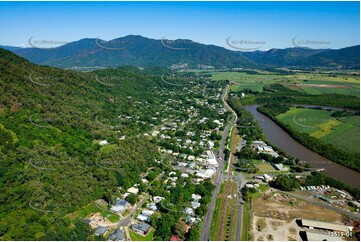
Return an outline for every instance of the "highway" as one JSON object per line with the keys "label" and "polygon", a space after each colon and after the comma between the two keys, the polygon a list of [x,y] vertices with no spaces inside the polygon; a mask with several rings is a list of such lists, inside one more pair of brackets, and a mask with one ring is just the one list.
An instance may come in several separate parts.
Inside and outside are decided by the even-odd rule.
{"label": "highway", "polygon": [[229,89],[231,85],[227,85],[221,97],[221,98],[224,103],[224,107],[229,111],[233,113],[233,114],[229,121],[225,127],[223,132],[217,159],[218,161],[218,167],[214,177],[214,182],[215,188],[212,194],[212,198],[210,203],[209,203],[207,212],[203,219],[201,232],[200,237],[200,241],[206,241],[210,240],[210,231],[212,220],[213,215],[216,203],[216,199],[219,193],[220,189],[220,185],[222,184],[223,179],[224,157],[225,159],[224,153],[225,145],[231,130],[236,124],[237,117],[235,113],[228,105],[225,100],[225,99],[228,94]]}

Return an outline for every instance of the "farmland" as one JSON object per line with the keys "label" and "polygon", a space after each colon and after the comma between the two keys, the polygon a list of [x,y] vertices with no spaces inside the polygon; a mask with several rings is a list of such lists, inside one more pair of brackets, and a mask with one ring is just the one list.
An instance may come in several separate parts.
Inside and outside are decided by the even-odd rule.
{"label": "farmland", "polygon": [[213,75],[212,79],[217,80],[222,80],[227,79],[234,83],[231,90],[237,92],[245,89],[254,91],[263,92],[263,87],[271,84],[278,83],[293,83],[291,77],[292,76],[274,74],[270,72],[266,72],[258,74],[248,74],[244,72],[212,72],[211,74]]}
{"label": "farmland", "polygon": [[278,115],[277,118],[282,123],[289,125],[298,132],[306,133],[318,139],[322,142],[333,145],[347,152],[354,153],[359,153],[359,138],[360,131],[359,124],[360,126],[359,116],[337,117],[330,116],[335,112],[331,111],[302,108],[291,108],[288,112]]}
{"label": "farmland", "polygon": [[222,80],[229,79],[233,84],[231,90],[235,92],[245,90],[262,92],[264,87],[275,83],[282,84],[291,89],[296,90],[301,93],[314,95],[321,94],[334,93],[348,95],[359,96],[359,76],[348,72],[342,73],[305,73],[287,74],[283,75],[276,73],[263,71],[259,71],[254,74],[250,74],[246,72],[207,72],[212,75],[212,80]]}

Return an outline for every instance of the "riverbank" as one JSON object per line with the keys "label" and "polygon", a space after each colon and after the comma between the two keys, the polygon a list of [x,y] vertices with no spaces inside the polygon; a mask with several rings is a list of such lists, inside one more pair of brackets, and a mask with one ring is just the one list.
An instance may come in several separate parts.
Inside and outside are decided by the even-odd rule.
{"label": "riverbank", "polygon": [[[284,130],[293,138],[300,143],[309,149],[341,165],[349,168],[359,172],[360,166],[359,160],[360,158],[358,154],[352,153],[347,152],[334,145],[327,144],[322,142],[316,138],[311,136],[308,134],[299,132],[288,125],[284,123],[277,119],[278,115],[274,112],[274,105],[272,108],[268,108],[265,106],[258,106],[257,111],[267,116],[274,122]],[[357,145],[358,150],[359,145]]]}
{"label": "riverbank", "polygon": [[273,144],[288,154],[294,157],[311,164],[314,168],[326,168],[325,174],[331,177],[341,181],[346,184],[356,188],[360,188],[360,173],[351,169],[341,165],[324,157],[309,149],[303,145],[298,142],[293,138],[284,130],[279,126],[271,119],[267,116],[259,112],[257,109],[259,105],[246,105],[245,109],[251,113],[262,129],[265,137]]}

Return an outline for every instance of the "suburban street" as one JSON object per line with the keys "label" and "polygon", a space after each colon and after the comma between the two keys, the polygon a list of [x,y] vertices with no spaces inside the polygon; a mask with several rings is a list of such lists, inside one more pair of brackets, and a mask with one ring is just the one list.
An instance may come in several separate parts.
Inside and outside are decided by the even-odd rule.
{"label": "suburban street", "polygon": [[127,217],[120,219],[118,223],[119,226],[128,226],[130,223],[132,217],[139,207],[141,207],[147,199],[149,195],[150,194],[146,194],[145,197],[136,204],[133,209],[127,216]]}

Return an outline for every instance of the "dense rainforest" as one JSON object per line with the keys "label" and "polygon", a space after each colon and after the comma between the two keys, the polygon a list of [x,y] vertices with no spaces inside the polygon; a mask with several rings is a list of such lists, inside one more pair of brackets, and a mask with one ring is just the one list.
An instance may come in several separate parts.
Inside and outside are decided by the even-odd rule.
{"label": "dense rainforest", "polygon": [[[157,144],[138,135],[149,130],[169,113],[160,108],[162,104],[168,101],[169,97],[159,93],[171,94],[188,104],[192,102],[192,97],[185,97],[174,92],[179,87],[166,84],[159,77],[161,73],[167,73],[167,70],[157,68],[141,70],[133,67],[123,67],[82,73],[35,65],[9,51],[0,48],[0,216],[0,238],[6,240],[84,240],[95,239],[85,224],[80,220],[74,221],[67,215],[97,199],[102,199],[109,203],[115,199],[119,186],[125,190],[141,180],[140,174],[146,171],[148,167],[163,167],[155,161],[159,158]],[[110,144],[102,148],[98,143],[105,139]],[[104,159],[113,169],[103,169]],[[156,114],[159,119],[152,119]]]}

